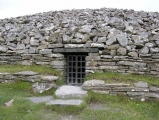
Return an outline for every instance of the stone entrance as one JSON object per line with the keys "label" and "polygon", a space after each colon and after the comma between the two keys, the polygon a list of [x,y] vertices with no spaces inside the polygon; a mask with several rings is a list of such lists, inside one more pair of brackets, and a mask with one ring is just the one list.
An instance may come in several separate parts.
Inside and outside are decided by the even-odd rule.
{"label": "stone entrance", "polygon": [[65,56],[64,63],[67,63],[64,66],[64,71],[67,83],[69,84],[76,85],[81,85],[83,82],[86,72],[86,62],[89,62],[87,61],[86,60],[86,56],[89,56],[90,53],[98,53],[99,51],[99,49],[97,48],[55,48],[54,51],[54,53],[61,53]]}
{"label": "stone entrance", "polygon": [[66,56],[66,60],[67,64],[66,67],[67,65],[66,73],[67,83],[70,84],[82,84],[83,82],[84,76],[85,78],[86,61],[85,56],[86,58],[87,53],[68,53]]}

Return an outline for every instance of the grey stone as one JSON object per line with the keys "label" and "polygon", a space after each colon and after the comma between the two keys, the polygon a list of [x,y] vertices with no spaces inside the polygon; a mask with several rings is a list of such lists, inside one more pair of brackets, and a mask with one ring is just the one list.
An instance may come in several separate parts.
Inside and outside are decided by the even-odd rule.
{"label": "grey stone", "polygon": [[107,45],[111,45],[115,43],[116,43],[116,37],[110,37],[112,38],[108,38],[108,40],[106,42]]}
{"label": "grey stone", "polygon": [[159,99],[159,94],[157,93],[145,93],[145,95],[146,97],[155,98]]}
{"label": "grey stone", "polygon": [[86,33],[90,33],[90,32],[93,27],[93,25],[84,25],[80,28],[82,29],[79,29],[79,32]]}
{"label": "grey stone", "polygon": [[39,46],[39,40],[38,40],[33,37],[31,37],[30,44],[32,46]]}
{"label": "grey stone", "polygon": [[69,43],[71,39],[70,38],[69,36],[64,34],[63,37],[63,43]]}
{"label": "grey stone", "polygon": [[37,49],[36,47],[30,47],[28,51],[29,54],[32,54],[36,53]]}
{"label": "grey stone", "polygon": [[125,61],[120,61],[118,62],[117,63],[117,64],[122,65],[135,66],[141,67],[145,67],[146,65],[146,63],[135,62]]}
{"label": "grey stone", "polygon": [[84,46],[84,44],[65,44],[64,47],[67,48],[83,48]]}
{"label": "grey stone", "polygon": [[77,99],[66,100],[56,99],[57,100],[53,100],[45,104],[48,105],[54,105],[67,106],[72,105],[76,106],[80,106],[83,102],[83,100]]}
{"label": "grey stone", "polygon": [[159,48],[150,48],[150,52],[153,53],[158,53],[159,52]]}
{"label": "grey stone", "polygon": [[82,88],[78,86],[62,85],[64,86],[62,86],[56,90],[55,95],[59,98],[63,99],[74,98],[82,98],[88,96],[87,91],[82,90]]}
{"label": "grey stone", "polygon": [[150,33],[155,34],[159,34],[159,28],[152,30],[152,32]]}
{"label": "grey stone", "polygon": [[65,53],[70,52],[74,53],[78,52],[82,52],[87,53],[85,52],[92,53],[98,53],[99,51],[99,49],[97,48],[56,48],[52,51],[55,53]]}
{"label": "grey stone", "polygon": [[117,51],[115,50],[111,50],[110,53],[111,56],[116,56],[117,55]]}
{"label": "grey stone", "polygon": [[98,80],[94,79],[93,80],[89,80],[84,82],[82,86],[82,88],[86,89],[86,87],[90,87],[99,86],[104,86],[105,84],[106,83],[102,80]]}
{"label": "grey stone", "polygon": [[18,75],[31,76],[39,74],[37,72],[29,71],[24,71],[20,72],[14,73],[14,75]]}
{"label": "grey stone", "polygon": [[131,38],[136,44],[138,40],[139,42],[140,40],[140,36],[138,35],[132,35]]}
{"label": "grey stone", "polygon": [[54,81],[58,79],[58,76],[41,76],[42,81]]}
{"label": "grey stone", "polygon": [[0,52],[7,52],[8,48],[5,46],[1,45],[0,48]]}
{"label": "grey stone", "polygon": [[38,52],[41,54],[52,54],[52,49],[43,49]]}
{"label": "grey stone", "polygon": [[5,103],[6,107],[11,107],[14,100],[14,99],[11,100]]}
{"label": "grey stone", "polygon": [[96,42],[101,43],[105,43],[106,41],[106,37],[102,37],[98,38],[98,41]]}
{"label": "grey stone", "polygon": [[119,66],[99,66],[99,69],[104,70],[117,70],[122,68]]}
{"label": "grey stone", "polygon": [[117,50],[119,48],[119,44],[116,44],[112,45],[106,46],[106,49],[115,50]]}
{"label": "grey stone", "polygon": [[101,58],[110,59],[113,57],[110,55],[101,55]]}
{"label": "grey stone", "polygon": [[133,26],[126,26],[125,32],[132,33],[133,33]]}
{"label": "grey stone", "polygon": [[138,53],[136,52],[130,52],[129,51],[128,56],[134,57],[138,57]]}
{"label": "grey stone", "polygon": [[57,87],[55,83],[37,83],[39,82],[35,83],[32,85],[33,89],[34,92],[43,93],[45,91],[50,90],[50,89],[55,87],[56,88]]}
{"label": "grey stone", "polygon": [[154,47],[154,43],[147,43],[146,42],[145,47],[149,47],[150,48]]}
{"label": "grey stone", "polygon": [[30,97],[26,98],[28,99],[32,102],[38,104],[39,103],[52,101],[53,100],[53,96],[45,96],[41,97]]}
{"label": "grey stone", "polygon": [[150,91],[157,92],[159,92],[159,88],[157,87],[151,86],[149,87]]}
{"label": "grey stone", "polygon": [[146,82],[140,81],[136,83],[134,83],[134,86],[139,87],[146,87],[147,89],[148,85]]}
{"label": "grey stone", "polygon": [[126,55],[127,54],[127,50],[124,48],[120,47],[117,51],[117,54],[122,55]]}
{"label": "grey stone", "polygon": [[18,44],[16,49],[21,50],[21,49],[25,49],[25,45],[23,44]]}
{"label": "grey stone", "polygon": [[104,44],[102,43],[91,43],[91,47],[100,48],[104,48]]}
{"label": "grey stone", "polygon": [[126,36],[126,34],[122,33],[124,34],[120,34],[116,36],[116,38],[119,43],[122,47],[127,46],[128,42],[128,40]]}
{"label": "grey stone", "polygon": [[149,52],[149,48],[148,47],[144,47],[138,52],[144,54],[148,54]]}
{"label": "grey stone", "polygon": [[3,36],[0,36],[0,41],[1,43],[4,42],[6,41],[1,37]]}
{"label": "grey stone", "polygon": [[50,65],[56,66],[56,65],[60,66],[64,66],[65,64],[65,62],[63,61],[52,61]]}
{"label": "grey stone", "polygon": [[55,44],[50,44],[49,43],[48,48],[52,49],[50,48],[62,48],[64,45],[61,43],[57,43]]}

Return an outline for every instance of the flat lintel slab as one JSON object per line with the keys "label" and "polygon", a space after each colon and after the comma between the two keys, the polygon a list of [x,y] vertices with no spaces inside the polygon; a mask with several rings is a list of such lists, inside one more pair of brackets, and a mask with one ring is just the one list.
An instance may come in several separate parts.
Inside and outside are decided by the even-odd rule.
{"label": "flat lintel slab", "polygon": [[52,51],[55,53],[75,53],[79,52],[84,53],[98,53],[99,51],[99,49],[97,48],[56,48]]}

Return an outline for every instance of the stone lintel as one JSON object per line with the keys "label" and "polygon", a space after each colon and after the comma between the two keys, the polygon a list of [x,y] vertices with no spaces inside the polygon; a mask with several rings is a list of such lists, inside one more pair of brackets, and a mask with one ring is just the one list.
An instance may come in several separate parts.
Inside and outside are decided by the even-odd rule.
{"label": "stone lintel", "polygon": [[99,49],[97,48],[55,48],[53,52],[56,53],[70,53],[68,52],[72,53],[76,52],[74,53],[78,52],[89,53],[87,52],[92,53],[98,53],[99,51]]}

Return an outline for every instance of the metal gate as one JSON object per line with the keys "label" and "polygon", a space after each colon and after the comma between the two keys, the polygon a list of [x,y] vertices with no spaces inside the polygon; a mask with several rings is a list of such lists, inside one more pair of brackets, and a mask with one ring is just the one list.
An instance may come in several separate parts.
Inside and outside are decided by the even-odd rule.
{"label": "metal gate", "polygon": [[69,54],[66,56],[67,60],[67,68],[66,73],[67,71],[67,83],[70,84],[82,84],[83,80],[85,76],[85,69],[86,63],[85,59],[86,55],[84,54]]}

